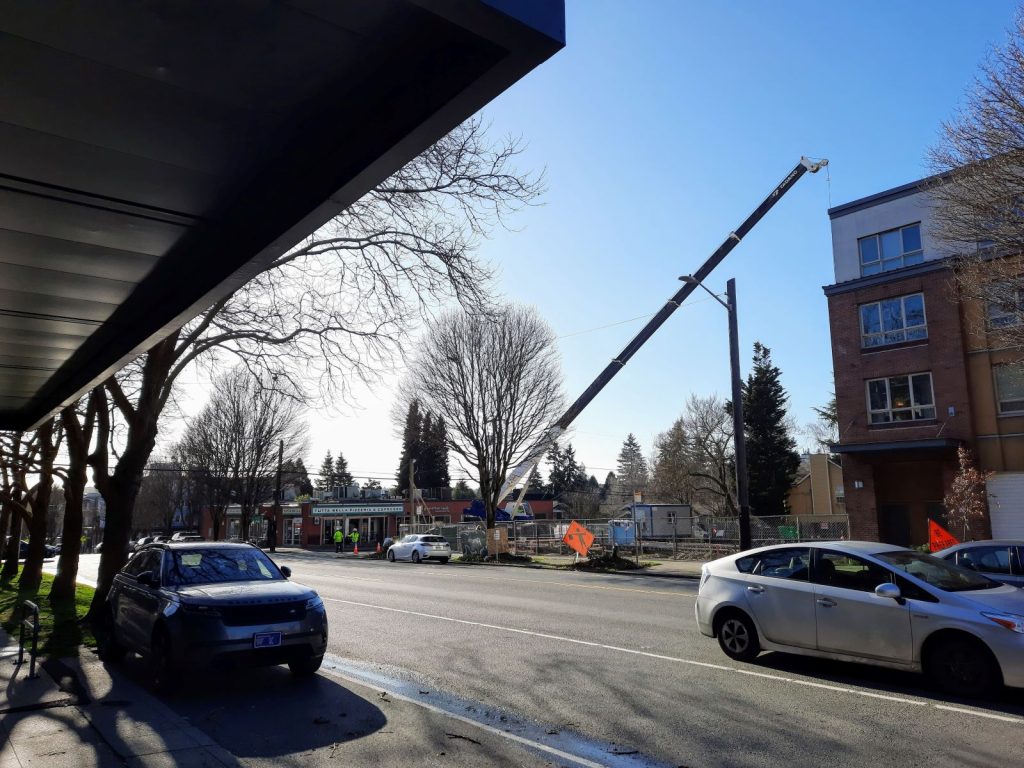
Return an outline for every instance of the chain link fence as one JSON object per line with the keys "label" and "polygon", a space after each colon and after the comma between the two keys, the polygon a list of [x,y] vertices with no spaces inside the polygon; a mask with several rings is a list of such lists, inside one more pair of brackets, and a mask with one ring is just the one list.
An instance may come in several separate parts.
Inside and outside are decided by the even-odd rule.
{"label": "chain link fence", "polygon": [[[650,535],[629,518],[576,520],[595,535],[591,555],[605,554],[617,546],[619,554],[626,557],[641,556],[678,559],[709,560],[739,552],[739,522],[737,517],[699,515],[690,517],[675,517],[660,527],[659,535]],[[849,540],[849,520],[847,515],[817,516],[810,515],[798,516],[751,517],[752,547],[804,541]],[[505,531],[502,537],[510,554],[530,556],[575,554],[562,540],[572,520],[534,520],[496,523],[496,527]],[[481,522],[450,524],[404,524],[399,526],[400,535],[415,533],[434,533],[444,536],[456,553],[477,554],[486,546],[493,552],[494,545],[488,545],[486,532]]]}

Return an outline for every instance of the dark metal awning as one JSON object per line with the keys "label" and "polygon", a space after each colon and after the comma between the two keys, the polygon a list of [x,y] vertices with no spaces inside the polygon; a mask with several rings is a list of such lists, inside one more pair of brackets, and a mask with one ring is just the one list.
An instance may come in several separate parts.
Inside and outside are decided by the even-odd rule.
{"label": "dark metal awning", "polygon": [[934,438],[930,439],[849,444],[830,444],[829,449],[832,453],[843,454],[873,454],[898,452],[955,450],[962,444],[961,440],[946,438]]}
{"label": "dark metal awning", "polygon": [[65,405],[233,289],[564,46],[564,0],[291,0],[245,3],[200,0],[60,2],[0,2],[0,348],[0,429],[25,429]]}

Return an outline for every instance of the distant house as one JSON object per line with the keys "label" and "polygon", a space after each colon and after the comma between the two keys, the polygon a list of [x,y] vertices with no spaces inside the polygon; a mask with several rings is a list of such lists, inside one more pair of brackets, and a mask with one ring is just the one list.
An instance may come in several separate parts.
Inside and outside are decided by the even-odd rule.
{"label": "distant house", "polygon": [[839,515],[846,514],[842,468],[825,454],[804,454],[797,477],[788,493],[787,502],[789,513],[795,515]]}

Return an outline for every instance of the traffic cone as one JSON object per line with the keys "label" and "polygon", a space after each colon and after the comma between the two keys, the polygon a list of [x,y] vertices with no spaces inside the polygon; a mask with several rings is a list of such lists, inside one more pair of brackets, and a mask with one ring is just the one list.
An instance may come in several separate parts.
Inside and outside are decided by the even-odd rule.
{"label": "traffic cone", "polygon": [[354,555],[358,555],[359,553],[359,549],[358,544],[357,542],[354,546]]}

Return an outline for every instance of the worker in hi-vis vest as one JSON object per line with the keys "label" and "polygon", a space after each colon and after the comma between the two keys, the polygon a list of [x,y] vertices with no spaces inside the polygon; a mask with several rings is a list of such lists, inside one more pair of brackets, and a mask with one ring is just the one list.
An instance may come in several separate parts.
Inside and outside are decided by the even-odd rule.
{"label": "worker in hi-vis vest", "polygon": [[344,540],[344,536],[340,527],[335,529],[333,536],[333,540],[335,544],[337,554],[343,551]]}
{"label": "worker in hi-vis vest", "polygon": [[359,542],[360,535],[358,529],[354,529],[349,535],[350,538],[354,546],[357,547]]}

